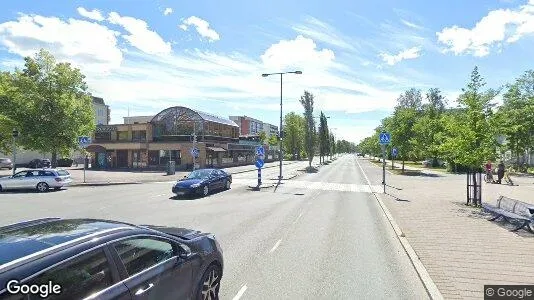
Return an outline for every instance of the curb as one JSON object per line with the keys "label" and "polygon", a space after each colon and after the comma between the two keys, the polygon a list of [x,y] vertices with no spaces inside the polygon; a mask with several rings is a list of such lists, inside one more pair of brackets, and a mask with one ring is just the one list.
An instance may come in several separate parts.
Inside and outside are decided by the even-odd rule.
{"label": "curb", "polygon": [[[431,299],[445,299],[430,276],[424,265],[422,263],[419,258],[402,231],[392,216],[389,210],[385,204],[375,192],[373,192],[374,197],[375,197],[389,222],[395,232],[397,237],[404,249],[416,271],[426,290]],[[372,191],[372,186],[370,181],[359,163],[358,159],[355,159],[366,180]]]}
{"label": "curb", "polygon": [[107,186],[122,185],[126,185],[141,184],[144,182],[102,182],[100,183],[78,183],[69,185],[69,187],[82,187],[101,186]]}
{"label": "curb", "polygon": [[276,185],[274,184],[270,184],[264,185],[263,183],[260,187],[256,186],[250,186],[249,184],[248,188],[249,190],[258,191],[264,189],[272,188]]}

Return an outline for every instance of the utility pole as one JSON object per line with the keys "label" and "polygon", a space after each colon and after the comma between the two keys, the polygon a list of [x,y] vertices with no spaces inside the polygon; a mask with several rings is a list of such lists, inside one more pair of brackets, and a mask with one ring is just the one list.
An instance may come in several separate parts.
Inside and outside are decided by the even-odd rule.
{"label": "utility pole", "polygon": [[12,136],[13,138],[12,142],[13,160],[13,164],[12,175],[15,175],[16,169],[16,139],[19,135],[19,133],[15,127],[12,132]]}

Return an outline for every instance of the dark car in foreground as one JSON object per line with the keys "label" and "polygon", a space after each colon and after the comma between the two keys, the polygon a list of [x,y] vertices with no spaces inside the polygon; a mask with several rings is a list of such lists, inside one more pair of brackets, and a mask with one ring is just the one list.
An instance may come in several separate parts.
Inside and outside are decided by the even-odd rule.
{"label": "dark car in foreground", "polygon": [[173,193],[178,196],[192,196],[196,195],[207,196],[212,191],[217,190],[230,189],[232,181],[232,175],[221,169],[201,169],[193,171],[187,176],[179,180],[173,185],[172,190]]}
{"label": "dark car in foreground", "polygon": [[[46,218],[0,227],[0,299],[125,299],[217,299],[223,270],[222,250],[212,234],[187,229],[146,225],[135,225],[107,220]],[[27,295],[28,291],[33,291],[34,295]]]}

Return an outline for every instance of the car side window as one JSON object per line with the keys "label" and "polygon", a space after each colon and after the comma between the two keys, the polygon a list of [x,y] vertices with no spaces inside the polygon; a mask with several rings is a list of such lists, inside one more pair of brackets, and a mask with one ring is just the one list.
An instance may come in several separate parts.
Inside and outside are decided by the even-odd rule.
{"label": "car side window", "polygon": [[155,265],[173,257],[175,253],[173,246],[170,242],[165,241],[153,238],[136,238],[117,242],[114,247],[125,267],[127,272],[131,276],[141,272]]}
{"label": "car side window", "polygon": [[24,171],[16,173],[13,177],[16,178],[25,177],[28,172],[27,171]]}
{"label": "car side window", "polygon": [[[71,260],[45,272],[30,280],[32,284],[44,285],[50,283],[61,285],[61,293],[58,295],[52,295],[46,299],[52,300],[61,299],[82,299],[107,288],[114,284],[109,263],[103,249],[98,249]],[[40,299],[37,294],[30,299]]]}

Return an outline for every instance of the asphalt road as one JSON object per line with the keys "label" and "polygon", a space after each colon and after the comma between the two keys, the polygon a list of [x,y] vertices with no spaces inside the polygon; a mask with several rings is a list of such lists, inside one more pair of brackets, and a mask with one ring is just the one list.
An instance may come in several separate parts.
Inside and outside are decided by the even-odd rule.
{"label": "asphalt road", "polygon": [[[256,181],[256,172],[236,174],[232,189],[195,200],[173,200],[170,192],[171,184],[167,182],[98,187],[79,187],[43,194],[22,192],[2,193],[0,197],[0,224],[5,224],[27,219],[51,216],[105,218],[137,223],[193,228],[214,233],[223,247],[225,260],[225,272],[221,288],[221,299],[383,299],[423,299],[428,297],[417,275],[373,195],[369,192],[380,187],[368,187],[353,155],[347,155],[322,168],[315,174],[303,174],[276,187],[259,191],[249,191],[246,186]],[[277,176],[278,168],[264,170],[264,182]],[[288,174],[304,167],[305,162],[285,168]]]}

